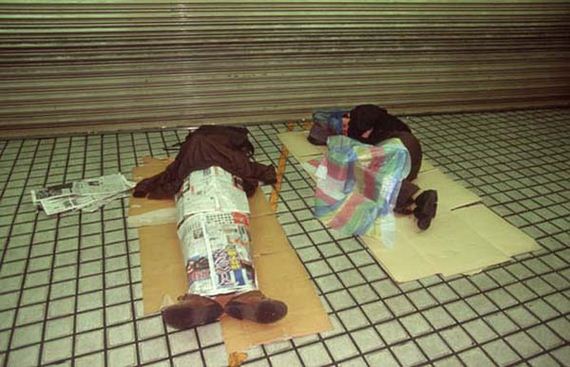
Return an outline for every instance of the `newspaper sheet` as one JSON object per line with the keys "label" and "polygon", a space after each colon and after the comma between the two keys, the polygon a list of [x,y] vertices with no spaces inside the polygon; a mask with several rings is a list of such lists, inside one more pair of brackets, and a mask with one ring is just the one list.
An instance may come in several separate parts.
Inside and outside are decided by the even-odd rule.
{"label": "newspaper sheet", "polygon": [[190,293],[210,296],[251,290],[257,288],[250,247],[249,222],[249,207],[245,193],[241,187],[241,181],[219,167],[213,167],[204,170],[192,172],[185,181],[176,201],[178,217],[178,232],[186,265]]}
{"label": "newspaper sheet", "polygon": [[128,181],[121,173],[96,178],[62,184],[31,191],[32,201],[38,208],[44,211],[48,215],[52,215],[70,211],[81,210],[90,212],[98,209],[115,199],[128,196],[129,190],[133,188],[136,183]]}
{"label": "newspaper sheet", "polygon": [[44,188],[37,190],[31,190],[32,201],[34,205],[39,206],[41,200],[48,199],[64,198],[68,197],[72,195],[72,187],[73,183],[63,183],[65,184],[56,185]]}
{"label": "newspaper sheet", "polygon": [[235,211],[249,213],[249,205],[245,194],[242,187],[242,182],[240,178],[234,176],[220,167],[214,166],[206,169],[192,172],[184,182],[176,198],[179,221],[190,214],[194,214],[202,212],[230,212]]}
{"label": "newspaper sheet", "polygon": [[99,195],[114,194],[128,190],[134,186],[121,174],[114,174],[96,178],[84,180],[72,183],[72,190],[75,195]]}

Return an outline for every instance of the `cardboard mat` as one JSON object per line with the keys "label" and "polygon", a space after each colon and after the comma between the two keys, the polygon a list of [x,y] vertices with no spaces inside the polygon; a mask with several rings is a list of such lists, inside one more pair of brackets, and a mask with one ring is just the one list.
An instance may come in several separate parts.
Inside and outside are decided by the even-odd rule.
{"label": "cardboard mat", "polygon": [[[504,220],[482,204],[479,197],[448,177],[424,159],[420,173],[415,183],[423,189],[434,189],[438,191],[438,212],[429,229],[425,231],[418,230],[413,216],[396,216],[396,245],[391,249],[384,247],[379,239],[363,236],[362,238],[374,255],[395,281],[404,282],[418,279],[437,274],[448,276],[459,274],[471,274],[487,267],[511,260],[513,256],[540,249],[537,243],[530,237]],[[311,175],[311,166],[303,163],[320,158],[326,147],[315,147],[307,141],[308,132],[304,131],[280,133],[279,138],[292,155],[296,157]]]}
{"label": "cardboard mat", "polygon": [[[256,272],[260,288],[267,296],[281,300],[287,304],[289,312],[285,318],[274,324],[264,325],[234,319],[230,317],[222,317],[221,323],[224,340],[228,354],[245,351],[249,348],[258,345],[326,331],[332,328],[326,312],[304,268],[290,244],[261,190],[257,191],[249,201],[251,213],[251,223],[250,232]],[[175,206],[173,200],[151,200],[131,197],[129,212],[129,225],[139,227],[139,234],[142,277],[144,315],[159,312],[162,306],[174,303],[179,295],[186,293],[187,285],[184,263],[176,231],[176,219]],[[136,167],[133,171],[133,179],[138,180],[161,172],[170,161],[145,158],[143,166]]]}

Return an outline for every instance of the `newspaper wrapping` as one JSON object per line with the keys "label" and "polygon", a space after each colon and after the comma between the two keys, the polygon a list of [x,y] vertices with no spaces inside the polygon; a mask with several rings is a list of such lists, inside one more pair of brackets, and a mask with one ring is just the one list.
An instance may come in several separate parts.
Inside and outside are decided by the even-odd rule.
{"label": "newspaper wrapping", "polygon": [[177,230],[183,252],[189,285],[188,293],[209,296],[248,291],[257,288],[250,247],[249,222],[249,205],[240,180],[219,167],[215,166],[207,169],[192,172],[185,180],[182,187],[176,196],[177,218]]}

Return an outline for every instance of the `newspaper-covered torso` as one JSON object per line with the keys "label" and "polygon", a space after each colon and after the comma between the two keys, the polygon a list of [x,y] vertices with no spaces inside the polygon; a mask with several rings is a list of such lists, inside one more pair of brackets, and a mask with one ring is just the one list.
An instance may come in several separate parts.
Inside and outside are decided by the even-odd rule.
{"label": "newspaper-covered torso", "polygon": [[189,293],[210,296],[251,290],[257,288],[250,247],[249,222],[249,207],[246,195],[241,186],[241,180],[219,167],[215,166],[204,170],[194,171],[186,178],[182,187],[176,198],[178,221],[178,232],[184,256],[189,285]]}

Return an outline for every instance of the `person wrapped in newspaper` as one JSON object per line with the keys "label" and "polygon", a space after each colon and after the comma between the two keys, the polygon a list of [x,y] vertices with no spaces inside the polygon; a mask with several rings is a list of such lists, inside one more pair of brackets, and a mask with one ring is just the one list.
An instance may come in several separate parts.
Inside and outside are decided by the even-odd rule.
{"label": "person wrapped in newspaper", "polygon": [[213,166],[206,169],[192,172],[184,181],[180,190],[175,197],[177,212],[177,229],[185,261],[189,287],[187,294],[179,298],[179,303],[162,309],[162,315],[167,325],[180,329],[189,328],[217,321],[224,313],[238,319],[245,319],[260,323],[271,323],[282,319],[287,313],[287,307],[283,302],[266,297],[262,292],[258,290],[250,246],[249,225],[249,204],[240,179],[218,166]]}

